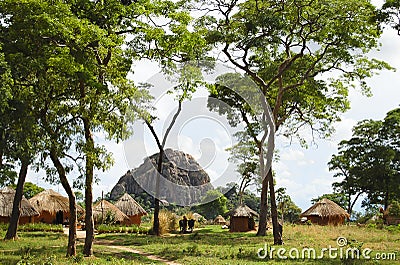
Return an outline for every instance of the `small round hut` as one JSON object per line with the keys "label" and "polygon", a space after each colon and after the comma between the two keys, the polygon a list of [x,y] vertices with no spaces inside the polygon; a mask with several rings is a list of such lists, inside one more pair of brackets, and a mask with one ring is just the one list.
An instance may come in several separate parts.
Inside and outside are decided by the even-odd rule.
{"label": "small round hut", "polygon": [[225,218],[220,215],[218,215],[214,220],[214,224],[221,225],[225,225],[226,223],[226,222]]}
{"label": "small round hut", "polygon": [[134,199],[134,198],[127,193],[125,193],[114,205],[130,218],[130,224],[133,224],[140,225],[142,216],[147,215],[147,213]]}
{"label": "small round hut", "polygon": [[255,228],[255,224],[254,217],[258,217],[258,213],[253,210],[246,205],[242,204],[237,207],[230,212],[230,232],[245,232],[256,229]]}
{"label": "small round hut", "polygon": [[108,220],[108,221],[112,221],[113,223],[118,224],[129,225],[130,223],[130,218],[121,211],[121,210],[111,203],[105,200],[101,200],[93,206],[93,214],[94,220],[96,224],[104,222],[107,217],[108,216],[112,216],[112,220]]}
{"label": "small round hut", "polygon": [[[7,187],[0,191],[0,223],[9,223],[12,212],[14,198],[15,196],[15,190],[11,188]],[[39,212],[31,205],[27,199],[23,195],[21,202],[20,209],[20,213],[19,224],[24,224],[34,222],[34,217],[39,215]]]}
{"label": "small round hut", "polygon": [[[67,223],[70,216],[69,201],[68,197],[65,197],[51,189],[40,192],[28,201],[39,211],[40,215],[35,217],[35,221],[51,224],[60,224]],[[80,205],[76,205],[78,215],[83,215],[84,210]]]}
{"label": "small round hut", "polygon": [[329,199],[323,198],[312,206],[307,210],[300,215],[300,217],[305,217],[309,220],[314,224],[323,225],[339,225],[344,224],[346,219],[350,218],[350,216],[345,210],[335,203]]}

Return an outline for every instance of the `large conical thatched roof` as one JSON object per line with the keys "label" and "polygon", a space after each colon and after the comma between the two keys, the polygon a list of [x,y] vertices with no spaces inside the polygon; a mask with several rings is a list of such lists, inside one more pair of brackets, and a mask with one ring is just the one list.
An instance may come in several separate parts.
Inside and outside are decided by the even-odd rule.
{"label": "large conical thatched roof", "polygon": [[[58,193],[50,189],[48,190],[43,191],[30,199],[29,198],[29,202],[40,212],[46,211],[50,213],[50,214],[54,214],[58,212],[58,211],[69,212],[69,201],[68,197],[65,197]],[[84,212],[83,208],[81,206],[77,205],[77,212]]]}
{"label": "large conical thatched roof", "polygon": [[250,208],[246,205],[245,204],[241,204],[230,212],[230,216],[235,217],[254,217],[254,216],[258,217],[258,213]]}
{"label": "large conical thatched roof", "polygon": [[301,214],[301,217],[316,216],[318,216],[324,218],[340,217],[345,218],[349,218],[350,216],[346,211],[334,202],[328,199],[324,198],[323,198],[312,206],[307,210]]}
{"label": "large conical thatched roof", "polygon": [[[10,217],[12,212],[13,205],[13,201],[15,196],[15,190],[11,189],[13,188],[6,188],[0,191],[0,216],[6,217]],[[28,217],[35,216],[39,215],[39,212],[31,205],[27,199],[23,196],[22,200],[21,201],[20,216],[23,217]]]}
{"label": "large conical thatched roof", "polygon": [[147,213],[131,196],[127,193],[125,193],[115,204],[115,206],[121,210],[122,212],[128,216],[134,216],[138,215],[142,216],[143,215],[147,215]]}
{"label": "large conical thatched roof", "polygon": [[129,224],[130,220],[129,217],[126,215],[119,209],[116,206],[105,200],[103,200],[96,203],[93,207],[93,213],[95,220],[100,219],[102,216],[105,217],[108,211],[115,215],[114,216],[116,222],[124,223],[128,222]]}

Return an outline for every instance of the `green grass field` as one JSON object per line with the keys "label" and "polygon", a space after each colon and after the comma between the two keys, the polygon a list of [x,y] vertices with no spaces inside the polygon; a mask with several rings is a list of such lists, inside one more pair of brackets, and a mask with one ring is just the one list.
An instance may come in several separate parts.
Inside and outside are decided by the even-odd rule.
{"label": "green grass field", "polygon": [[[232,233],[217,226],[206,226],[198,229],[191,234],[170,234],[161,237],[139,234],[125,233],[103,234],[97,235],[94,250],[95,257],[89,258],[84,258],[80,255],[75,258],[64,258],[67,241],[67,237],[61,233],[49,232],[19,232],[20,239],[16,241],[0,241],[0,264],[41,264],[46,265],[57,264],[160,264],[141,255],[115,249],[109,247],[110,245],[127,247],[149,253],[183,264],[310,264],[400,264],[400,229],[396,228],[392,230],[351,226],[329,227],[298,225],[294,226],[288,225],[284,227],[284,243],[283,247],[288,260],[278,258],[277,253],[280,246],[275,246],[273,259],[265,258],[259,258],[257,254],[260,248],[270,247],[273,241],[271,233],[265,237],[256,237],[254,232],[244,233]],[[341,248],[344,252],[351,247],[357,247],[362,251],[368,248],[373,251],[369,253],[370,260],[335,259],[331,259],[326,251],[323,259],[301,258],[301,251],[305,248],[314,248],[318,257],[323,248],[338,248],[337,253],[341,253],[336,241],[339,236],[347,239],[348,245]],[[296,252],[293,248],[297,249],[300,253],[300,259],[290,259],[289,252],[295,256]],[[395,255],[396,260],[375,260],[377,254],[393,259]],[[78,252],[82,247],[82,241],[78,246]],[[5,230],[0,235],[4,237]],[[260,254],[266,254],[262,250]]]}

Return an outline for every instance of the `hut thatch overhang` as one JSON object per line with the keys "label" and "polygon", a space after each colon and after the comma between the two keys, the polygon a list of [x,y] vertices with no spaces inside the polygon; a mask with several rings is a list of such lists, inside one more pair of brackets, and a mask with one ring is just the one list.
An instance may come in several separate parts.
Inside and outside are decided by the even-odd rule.
{"label": "hut thatch overhang", "polygon": [[338,225],[343,224],[346,219],[350,218],[350,215],[342,208],[334,202],[328,199],[323,198],[312,206],[307,210],[300,215],[300,217],[305,217],[313,223],[321,225]]}
{"label": "hut thatch overhang", "polygon": [[102,200],[98,202],[93,206],[93,214],[95,221],[95,223],[98,223],[105,219],[108,213],[110,212],[113,216],[115,223],[129,225],[130,223],[130,218],[114,205],[106,200]]}
{"label": "hut thatch overhang", "polygon": [[[13,203],[15,195],[15,190],[11,188],[7,187],[0,191],[0,222],[9,222],[12,213]],[[23,195],[20,206],[20,216],[19,223],[22,224],[33,222],[34,217],[39,215],[39,213]]]}
{"label": "hut thatch overhang", "polygon": [[[40,216],[36,217],[35,219],[41,222],[48,223],[66,223],[70,216],[69,201],[68,197],[63,196],[51,189],[42,191],[42,192],[29,199],[29,202],[40,212]],[[84,209],[80,206],[76,204],[77,211],[80,216],[84,213]]]}
{"label": "hut thatch overhang", "polygon": [[147,215],[147,212],[138,204],[134,198],[127,193],[125,193],[114,205],[130,218],[131,224],[135,224],[140,225],[141,221],[141,216]]}

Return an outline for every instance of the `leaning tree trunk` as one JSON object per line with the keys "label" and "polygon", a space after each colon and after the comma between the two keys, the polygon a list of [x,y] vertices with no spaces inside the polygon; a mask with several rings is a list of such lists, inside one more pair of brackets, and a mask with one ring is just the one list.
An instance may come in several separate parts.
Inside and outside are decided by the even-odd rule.
{"label": "leaning tree trunk", "polygon": [[94,149],[94,141],[93,136],[90,129],[89,122],[87,119],[83,119],[85,134],[86,146],[87,144],[85,179],[85,222],[86,234],[83,252],[85,256],[93,256],[93,249],[92,249],[94,238],[94,229],[93,208],[92,204],[93,200],[93,184],[94,168],[94,164],[92,156],[92,153]]}
{"label": "leaning tree trunk", "polygon": [[272,168],[270,168],[270,169],[267,176],[269,184],[270,194],[271,212],[271,216],[273,228],[274,245],[281,245],[283,244],[282,240],[283,224],[281,226],[278,221],[278,214],[276,201],[275,194],[273,179]]}
{"label": "leaning tree trunk", "polygon": [[266,235],[267,225],[268,202],[268,176],[265,176],[262,182],[261,200],[260,205],[259,225],[258,226],[257,236],[264,236]]}
{"label": "leaning tree trunk", "polygon": [[69,208],[70,212],[69,223],[69,232],[67,252],[66,256],[76,256],[76,244],[77,236],[76,231],[77,217],[76,200],[75,195],[67,179],[65,169],[61,163],[53,148],[50,152],[50,157],[53,163],[56,168],[60,178],[61,183],[68,196],[69,200]]}
{"label": "leaning tree trunk", "polygon": [[17,239],[17,231],[20,214],[20,205],[23,195],[23,190],[25,181],[27,174],[29,163],[27,160],[21,160],[21,167],[19,173],[18,181],[14,198],[13,203],[13,207],[7,232],[4,238],[8,240],[13,239]]}

